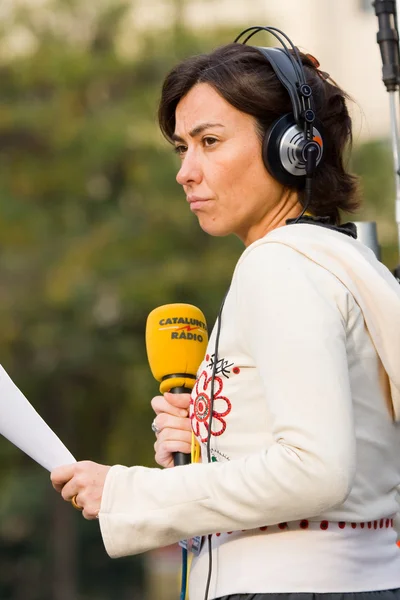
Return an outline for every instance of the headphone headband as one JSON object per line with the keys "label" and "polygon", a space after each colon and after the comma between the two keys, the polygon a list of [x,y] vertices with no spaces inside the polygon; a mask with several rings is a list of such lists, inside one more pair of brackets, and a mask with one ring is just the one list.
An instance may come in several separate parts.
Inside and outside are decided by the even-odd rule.
{"label": "headphone headband", "polygon": [[[278,28],[262,26],[253,26],[240,33],[234,41],[234,43],[238,42],[243,35],[248,32],[251,31],[251,32],[242,43],[247,44],[248,40],[260,31],[266,31],[276,38],[284,49],[298,74],[298,78],[302,83],[306,83],[306,80],[302,62],[297,48],[286,34]],[[285,42],[282,38],[284,38],[290,45],[294,55],[292,56]]]}
{"label": "headphone headband", "polygon": [[279,181],[285,185],[301,187],[311,178],[323,155],[323,141],[321,128],[316,121],[312,91],[311,87],[307,83],[306,76],[299,52],[287,35],[277,28],[258,26],[245,29],[235,40],[236,44],[246,33],[250,34],[240,43],[245,44],[252,36],[261,31],[266,31],[275,37],[281,44],[283,48],[263,47],[254,46],[268,61],[278,79],[289,94],[292,107],[292,114],[283,115],[272,124],[264,139],[262,154],[265,165],[269,172]]}
{"label": "headphone headband", "polygon": [[256,47],[265,57],[271,65],[278,78],[289,94],[291,101],[295,120],[300,126],[300,116],[302,111],[302,107],[300,101],[299,94],[296,88],[300,88],[300,83],[292,63],[284,50],[277,48]]}

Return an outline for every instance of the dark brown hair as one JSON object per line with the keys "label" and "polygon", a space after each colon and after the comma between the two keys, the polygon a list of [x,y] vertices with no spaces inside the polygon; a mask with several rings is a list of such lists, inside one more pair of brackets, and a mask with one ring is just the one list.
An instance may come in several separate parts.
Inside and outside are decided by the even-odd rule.
{"label": "dark brown hair", "polygon": [[[228,102],[237,109],[254,117],[256,121],[257,131],[262,140],[272,123],[285,113],[292,112],[292,107],[288,92],[280,82],[265,57],[255,47],[233,43],[218,48],[210,53],[190,57],[178,64],[167,76],[163,85],[158,114],[160,129],[169,142],[175,129],[175,111],[178,103],[196,83],[208,83]],[[307,81],[312,88],[316,115],[323,128],[324,136],[324,160],[313,176],[313,192],[309,209],[315,216],[328,216],[336,222],[340,222],[340,210],[353,213],[358,207],[358,193],[357,178],[346,171],[344,164],[344,156],[352,141],[351,119],[347,110],[346,101],[349,97],[329,76],[318,69],[316,61],[308,55],[300,53]],[[303,202],[303,192],[299,191],[299,199]]]}

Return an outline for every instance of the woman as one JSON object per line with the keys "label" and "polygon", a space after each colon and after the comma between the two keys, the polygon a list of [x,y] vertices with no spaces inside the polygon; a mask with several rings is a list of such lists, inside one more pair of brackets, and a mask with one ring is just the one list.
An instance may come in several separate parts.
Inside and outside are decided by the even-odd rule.
{"label": "woman", "polygon": [[[345,94],[318,69],[315,59],[301,55],[317,117],[323,128],[324,158],[313,174],[311,197],[306,197],[303,184],[287,186],[271,175],[262,157],[262,143],[274,120],[292,111],[292,101],[267,60],[257,48],[232,43],[206,55],[186,59],[169,74],[164,84],[159,113],[161,130],[175,146],[182,163],[177,178],[201,227],[212,236],[236,234],[246,247],[239,261],[191,396],[167,394],[153,399],[156,461],[163,467],[173,467],[172,453],[190,451],[192,430],[201,446],[202,464],[162,469],[107,467],[86,462],[59,468],[52,473],[53,486],[83,509],[85,518],[98,518],[107,552],[113,557],[133,554],[195,536],[212,535],[212,574],[208,599],[269,598],[271,594],[346,594],[400,599],[400,557],[392,522],[397,509],[396,490],[400,483],[400,383],[398,366],[400,353],[400,291],[396,281],[367,248],[354,239],[354,227],[340,224],[340,212],[356,209],[356,180],[344,170],[343,156],[351,137],[351,124],[345,102]],[[190,579],[190,600],[203,600],[209,569],[209,545],[203,542],[200,555],[193,560]],[[213,418],[210,424],[210,403],[214,368]]]}

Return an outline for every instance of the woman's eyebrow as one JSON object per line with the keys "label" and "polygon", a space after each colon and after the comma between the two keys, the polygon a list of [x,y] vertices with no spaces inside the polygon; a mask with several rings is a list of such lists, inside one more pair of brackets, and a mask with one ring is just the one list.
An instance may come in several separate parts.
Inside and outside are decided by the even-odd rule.
{"label": "woman's eyebrow", "polygon": [[[190,131],[189,134],[190,137],[195,137],[202,133],[205,129],[216,127],[223,127],[225,126],[219,123],[202,123],[204,124],[200,124]],[[183,138],[175,133],[171,136],[172,141],[184,142]]]}

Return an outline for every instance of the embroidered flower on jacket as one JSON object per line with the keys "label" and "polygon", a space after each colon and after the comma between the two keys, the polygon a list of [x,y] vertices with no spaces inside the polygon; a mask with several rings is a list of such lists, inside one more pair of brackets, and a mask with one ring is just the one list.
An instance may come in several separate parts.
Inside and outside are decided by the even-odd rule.
{"label": "embroidered flower on jacket", "polygon": [[[190,416],[193,430],[196,436],[200,438],[202,442],[206,442],[208,438],[208,434],[211,408],[211,381],[212,377],[207,377],[207,372],[203,371],[197,380],[193,390],[190,405]],[[231,404],[228,398],[221,395],[223,388],[223,382],[221,378],[216,376],[214,380],[214,399],[211,435],[218,436],[222,434],[226,428],[226,423],[223,417],[227,416],[231,410]]]}

